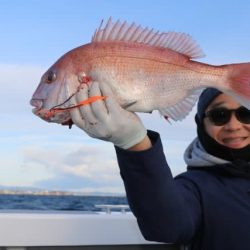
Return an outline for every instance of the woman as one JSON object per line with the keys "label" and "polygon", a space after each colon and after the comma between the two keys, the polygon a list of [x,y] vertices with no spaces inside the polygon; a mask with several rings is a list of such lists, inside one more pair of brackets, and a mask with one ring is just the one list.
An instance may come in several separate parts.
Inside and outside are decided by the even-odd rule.
{"label": "woman", "polygon": [[142,233],[147,240],[163,242],[184,244],[193,250],[250,250],[250,127],[250,111],[241,106],[235,100],[215,89],[206,89],[200,96],[196,118],[198,137],[190,145],[183,156],[188,166],[187,171],[174,178],[166,161],[159,134],[152,131],[146,131],[138,116],[121,108],[116,102],[110,89],[103,84],[93,83],[88,92],[87,87],[78,93],[78,99],[85,99],[91,96],[102,94],[109,97],[104,101],[99,101],[72,111],[72,119],[75,124],[93,137],[109,141],[114,143],[121,172],[130,206],[132,211],[136,217]]}

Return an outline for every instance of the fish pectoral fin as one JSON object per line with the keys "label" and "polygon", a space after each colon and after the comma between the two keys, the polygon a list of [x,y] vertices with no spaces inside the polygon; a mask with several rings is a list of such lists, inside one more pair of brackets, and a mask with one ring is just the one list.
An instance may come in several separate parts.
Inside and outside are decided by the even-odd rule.
{"label": "fish pectoral fin", "polygon": [[159,111],[162,116],[173,119],[175,121],[179,121],[184,119],[191,111],[203,89],[196,89],[190,94],[188,94],[182,99],[174,105],[169,107],[165,109],[160,109]]}

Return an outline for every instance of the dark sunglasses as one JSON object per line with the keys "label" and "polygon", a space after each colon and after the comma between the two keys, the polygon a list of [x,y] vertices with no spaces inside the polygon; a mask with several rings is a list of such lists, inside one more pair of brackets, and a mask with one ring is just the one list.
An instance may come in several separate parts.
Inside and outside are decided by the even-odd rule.
{"label": "dark sunglasses", "polygon": [[242,106],[236,109],[228,109],[223,107],[219,108],[215,108],[205,113],[205,117],[208,117],[211,122],[216,126],[222,126],[229,122],[233,112],[238,121],[245,124],[250,124],[250,110],[246,109],[246,108]]}

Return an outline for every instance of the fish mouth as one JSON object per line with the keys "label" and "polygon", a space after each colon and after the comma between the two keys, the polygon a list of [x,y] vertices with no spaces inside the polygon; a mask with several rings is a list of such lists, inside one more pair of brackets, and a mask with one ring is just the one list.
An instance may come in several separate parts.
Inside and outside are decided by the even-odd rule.
{"label": "fish mouth", "polygon": [[55,113],[53,109],[40,109],[34,108],[36,109],[33,109],[34,114],[38,116],[42,119],[48,122],[56,123],[63,124],[61,125],[67,124],[65,125],[71,124],[70,119],[71,121],[70,113],[68,112],[61,112]]}
{"label": "fish mouth", "polygon": [[31,106],[35,107],[36,110],[38,110],[42,108],[43,104],[43,100],[41,99],[31,99],[30,103],[31,105]]}
{"label": "fish mouth", "polygon": [[36,108],[33,108],[32,111],[33,114],[37,115],[40,109]]}
{"label": "fish mouth", "polygon": [[74,123],[73,122],[70,116],[69,112],[65,112],[53,113],[53,109],[47,109],[43,108],[43,103],[45,102],[41,99],[32,99],[30,102],[30,104],[34,107],[32,110],[33,113],[42,119],[48,122],[56,123],[69,126],[70,129]]}
{"label": "fish mouth", "polygon": [[68,112],[63,112],[53,113],[53,110],[46,109],[40,108],[33,108],[32,111],[34,114],[47,122],[56,123],[63,125],[67,125],[71,128],[73,124],[73,122],[70,116],[70,113]]}
{"label": "fish mouth", "polygon": [[43,100],[41,99],[31,99],[30,103],[34,108],[32,109],[32,113],[47,121],[47,118],[46,120],[44,116],[43,113],[44,115],[43,106]]}

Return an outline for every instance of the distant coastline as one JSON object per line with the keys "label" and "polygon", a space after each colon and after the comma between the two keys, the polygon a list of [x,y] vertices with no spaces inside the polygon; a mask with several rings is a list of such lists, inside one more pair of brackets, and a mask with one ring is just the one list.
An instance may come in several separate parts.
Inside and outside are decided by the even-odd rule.
{"label": "distant coastline", "polygon": [[2,189],[4,190],[0,190],[0,195],[41,195],[46,196],[44,195],[59,196],[65,196],[76,195],[76,193],[60,191],[56,191],[40,190],[35,191],[31,190],[14,190]]}
{"label": "distant coastline", "polygon": [[56,190],[47,190],[23,188],[22,189],[16,188],[9,188],[11,189],[5,188],[1,188],[0,191],[0,195],[31,195],[50,196],[101,196],[120,197],[125,197],[125,194],[108,193],[104,192],[79,192],[62,191]]}

